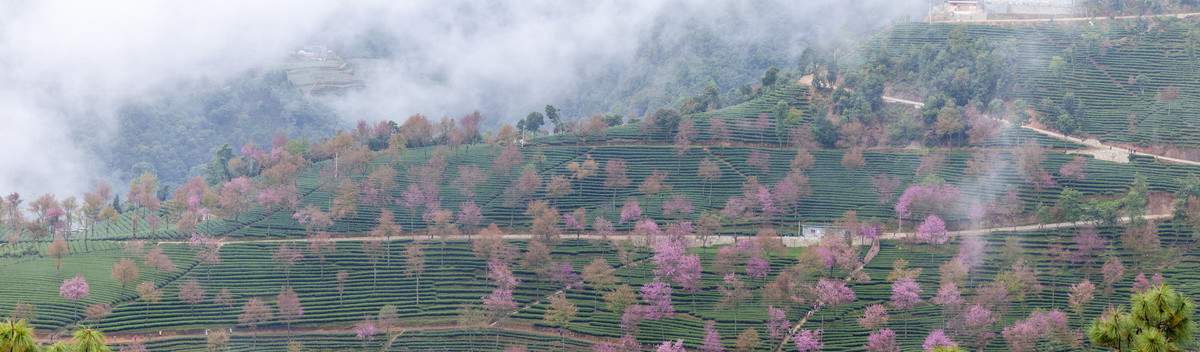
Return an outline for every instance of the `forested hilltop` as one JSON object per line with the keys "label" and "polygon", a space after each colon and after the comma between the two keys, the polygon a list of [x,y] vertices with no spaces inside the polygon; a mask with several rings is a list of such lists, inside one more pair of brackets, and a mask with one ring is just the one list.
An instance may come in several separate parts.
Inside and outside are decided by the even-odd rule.
{"label": "forested hilltop", "polygon": [[[831,42],[805,50],[796,66],[770,67],[736,93],[709,89],[635,117],[611,113],[572,118],[551,105],[509,125],[479,111],[449,119],[415,115],[393,121],[361,121],[351,128],[319,134],[320,106],[295,110],[315,130],[309,139],[247,134],[218,147],[184,185],[169,188],[154,172],[142,172],[120,187],[102,185],[78,197],[8,195],[0,202],[1,266],[0,309],[13,319],[0,326],[0,346],[107,344],[116,350],[187,351],[205,350],[786,351],[1034,351],[1133,350],[1180,351],[1193,347],[1200,223],[1200,163],[1165,156],[1186,156],[1190,60],[1171,49],[1195,19],[1101,21],[1095,56],[1085,47],[1093,27],[1087,23],[1004,26],[902,23],[857,42]],[[1132,129],[1104,130],[1110,116],[1146,114]],[[247,105],[284,101],[238,94],[242,114],[254,112]],[[1104,78],[1113,73],[1150,76],[1140,86]],[[1140,131],[1157,127],[1180,135],[1156,141]],[[1096,141],[1075,140],[1054,132],[1099,137]],[[64,332],[88,327],[68,342]]]}
{"label": "forested hilltop", "polygon": [[155,174],[173,186],[181,184],[191,176],[203,175],[203,165],[208,162],[221,144],[241,145],[249,141],[267,145],[277,133],[298,138],[316,138],[329,136],[343,124],[329,107],[305,95],[288,81],[282,70],[247,73],[221,86],[191,90],[185,93],[125,103],[116,113],[117,125],[112,138],[95,140],[90,147],[104,163],[124,178],[131,178],[146,172]]}
{"label": "forested hilltop", "polygon": [[[274,64],[247,72],[221,83],[186,82],[164,89],[160,94],[124,102],[115,114],[116,128],[111,138],[96,138],[94,128],[84,128],[77,132],[104,165],[124,180],[149,171],[171,187],[177,187],[193,176],[203,176],[203,164],[210,160],[215,147],[226,142],[236,147],[250,140],[265,146],[279,132],[292,139],[329,137],[339,129],[354,129],[352,122],[362,118],[403,118],[383,116],[352,116],[331,108],[342,96],[355,94],[361,87],[314,94],[308,92],[310,80],[341,79],[322,76],[321,68],[338,65],[332,60]],[[562,109],[562,114],[572,119],[598,112],[611,115],[642,116],[658,108],[679,105],[686,98],[712,89],[726,104],[737,104],[750,99],[758,76],[770,66],[786,66],[796,54],[789,51],[805,33],[817,33],[820,28],[795,28],[784,16],[773,14],[763,3],[725,14],[722,23],[709,23],[713,14],[693,14],[686,18],[665,17],[657,19],[652,31],[635,44],[637,48],[627,64],[609,63],[590,69],[561,101],[547,101]],[[336,61],[355,77],[377,85],[379,67],[415,59],[395,36],[381,31],[371,31],[350,41],[329,43],[329,48],[340,57]],[[725,35],[749,21],[771,29],[745,35]],[[502,121],[513,121],[521,116],[493,116],[485,126],[496,130]],[[289,78],[287,70],[305,71],[296,67],[313,67],[308,71]],[[460,113],[472,111],[473,107],[462,107]],[[436,121],[443,116],[429,116]]]}

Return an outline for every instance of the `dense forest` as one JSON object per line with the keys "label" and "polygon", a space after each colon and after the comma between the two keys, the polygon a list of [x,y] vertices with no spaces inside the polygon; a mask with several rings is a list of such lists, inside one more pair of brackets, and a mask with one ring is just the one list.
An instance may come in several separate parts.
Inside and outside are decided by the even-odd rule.
{"label": "dense forest", "polygon": [[242,145],[250,140],[264,146],[279,133],[294,138],[316,138],[332,135],[342,124],[341,119],[321,103],[304,95],[287,81],[282,71],[249,72],[219,87],[201,89],[181,94],[128,102],[117,111],[117,129],[110,140],[99,140],[92,146],[102,160],[126,180],[149,171],[172,185],[179,185],[192,176],[203,176],[204,164],[212,159],[216,146],[227,144]]}

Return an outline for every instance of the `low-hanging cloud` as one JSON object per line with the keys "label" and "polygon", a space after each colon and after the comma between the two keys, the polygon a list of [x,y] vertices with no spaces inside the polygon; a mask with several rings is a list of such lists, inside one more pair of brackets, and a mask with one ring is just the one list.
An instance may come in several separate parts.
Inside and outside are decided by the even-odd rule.
{"label": "low-hanging cloud", "polygon": [[77,194],[101,180],[113,181],[114,171],[94,161],[94,152],[82,148],[83,140],[103,140],[115,125],[115,109],[125,102],[170,95],[172,91],[202,84],[217,85],[239,74],[283,60],[288,51],[302,45],[350,43],[370,33],[386,39],[392,55],[359,68],[367,81],[363,90],[325,99],[347,120],[401,119],[412,113],[455,116],[479,108],[494,121],[511,120],[542,105],[567,100],[579,94],[580,87],[594,80],[621,81],[621,67],[632,64],[651,32],[667,36],[701,23],[716,29],[717,39],[747,42],[794,27],[796,33],[777,45],[788,46],[790,55],[797,55],[806,43],[819,41],[849,28],[861,30],[897,17],[919,15],[923,0],[812,1],[755,0],[745,1],[622,0],[590,2],[541,0],[519,1],[420,0],[404,1],[172,1],[81,2],[53,0],[14,0],[0,3],[0,150],[0,192]]}

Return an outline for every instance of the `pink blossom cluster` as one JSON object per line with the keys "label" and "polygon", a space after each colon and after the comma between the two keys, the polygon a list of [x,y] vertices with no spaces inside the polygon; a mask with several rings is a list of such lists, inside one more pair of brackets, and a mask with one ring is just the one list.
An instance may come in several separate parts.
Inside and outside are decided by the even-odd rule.
{"label": "pink blossom cluster", "polygon": [[925,215],[928,213],[944,213],[953,207],[957,202],[960,195],[960,191],[956,186],[935,183],[927,185],[914,185],[907,188],[900,197],[894,207],[895,212],[902,218],[911,218],[915,215]]}
{"label": "pink blossom cluster", "polygon": [[1017,352],[1034,350],[1039,340],[1061,336],[1066,333],[1069,328],[1067,324],[1067,316],[1058,310],[1050,311],[1033,311],[1027,319],[1018,321],[1012,326],[1007,327],[1002,331],[1002,335],[1009,344],[1010,349]]}
{"label": "pink blossom cluster", "polygon": [[640,291],[643,300],[647,305],[644,313],[645,319],[658,320],[672,316],[676,312],[671,300],[672,288],[657,277],[653,281],[643,285]]}
{"label": "pink blossom cluster", "polygon": [[620,223],[625,223],[630,221],[634,221],[641,218],[643,213],[638,202],[636,198],[629,198],[624,204],[621,209],[620,219]]}
{"label": "pink blossom cluster", "polygon": [[945,333],[944,329],[938,329],[931,332],[926,338],[922,346],[925,352],[931,352],[936,349],[941,348],[952,349],[957,347],[957,343],[950,339]]}
{"label": "pink blossom cluster", "polygon": [[821,338],[822,329],[812,330],[804,329],[797,332],[797,334],[792,338],[797,348],[801,352],[810,352],[819,351],[823,348],[824,344],[820,342]]}
{"label": "pink blossom cluster", "polygon": [[89,297],[89,286],[81,273],[78,275],[72,278],[64,280],[63,284],[60,287],[60,294],[65,298],[72,301],[77,301],[81,299]]}

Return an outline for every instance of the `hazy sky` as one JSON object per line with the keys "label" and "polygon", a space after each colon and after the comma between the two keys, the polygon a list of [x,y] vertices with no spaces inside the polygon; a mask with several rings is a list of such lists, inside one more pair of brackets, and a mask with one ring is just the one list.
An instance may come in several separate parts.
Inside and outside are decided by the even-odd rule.
{"label": "hazy sky", "polygon": [[[765,10],[830,35],[851,24],[873,24],[923,9],[923,0],[812,1],[740,0],[718,1],[649,0],[582,1],[540,0],[499,1],[436,0],[372,1],[135,1],[99,2],[44,0],[0,0],[0,151],[0,193],[17,191],[28,197],[38,193],[76,194],[93,186],[97,180],[109,180],[111,172],[93,162],[77,145],[80,139],[104,138],[113,125],[113,110],[125,101],[169,93],[174,82],[221,82],[237,74],[278,61],[292,48],[318,40],[351,40],[368,31],[381,31],[394,40],[395,57],[375,67],[366,89],[330,102],[346,119],[399,119],[418,112],[431,116],[460,115],[485,105],[497,110],[485,114],[503,117],[563,98],[598,66],[627,63],[636,54],[637,44],[661,19],[682,16],[719,23],[729,12],[752,16]],[[758,29],[751,20],[722,35],[750,36]],[[73,134],[68,126],[88,126],[83,134]]]}

